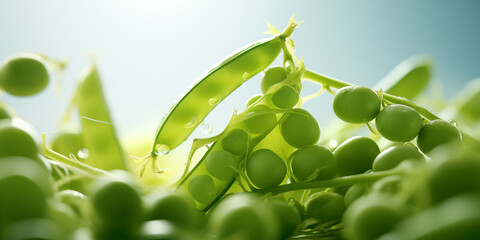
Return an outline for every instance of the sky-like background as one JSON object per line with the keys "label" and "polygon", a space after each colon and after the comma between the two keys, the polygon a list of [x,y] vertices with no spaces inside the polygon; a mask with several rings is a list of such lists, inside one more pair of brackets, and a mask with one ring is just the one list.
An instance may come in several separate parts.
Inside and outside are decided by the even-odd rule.
{"label": "sky-like background", "polygon": [[[296,55],[303,55],[308,68],[359,85],[372,87],[399,63],[412,55],[429,53],[435,61],[434,78],[443,84],[447,97],[453,96],[467,82],[480,76],[480,1],[409,0],[397,1],[374,0],[354,1],[313,0],[297,1],[275,0],[263,1],[245,0],[241,1],[93,0],[71,1],[59,0],[0,0],[0,59],[21,51],[41,52],[60,59],[71,59],[63,80],[62,97],[56,96],[52,82],[47,90],[36,96],[25,98],[2,95],[0,99],[14,108],[21,117],[32,123],[39,132],[53,132],[59,129],[59,120],[66,108],[82,70],[89,65],[88,54],[95,53],[104,86],[105,94],[120,135],[123,139],[141,132],[153,138],[158,123],[171,105],[194,81],[214,64],[235,50],[265,37],[266,21],[282,29],[293,14],[303,22],[292,36],[297,45]],[[260,77],[255,77],[245,84],[217,107],[207,119],[217,133],[224,127],[234,109],[243,109],[243,105],[250,96],[260,93]],[[326,96],[309,101],[303,106],[316,116],[322,127],[334,118],[331,109],[331,97]],[[318,86],[305,84],[305,92],[310,93],[318,90]]]}

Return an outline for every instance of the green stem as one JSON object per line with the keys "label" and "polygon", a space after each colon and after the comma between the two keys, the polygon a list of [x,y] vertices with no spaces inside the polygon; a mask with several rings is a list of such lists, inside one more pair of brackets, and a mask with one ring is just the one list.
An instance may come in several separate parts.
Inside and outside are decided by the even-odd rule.
{"label": "green stem", "polygon": [[[325,87],[330,87],[338,89],[344,87],[348,86],[352,86],[352,84],[330,77],[317,73],[307,69],[304,74],[303,78],[313,81],[313,82],[322,84]],[[414,102],[402,97],[395,96],[387,93],[383,93],[383,99],[392,102],[392,103],[405,105],[413,108],[420,114],[429,120],[442,119],[431,112],[427,109],[414,103]],[[480,140],[477,139],[461,130],[459,130],[461,133],[465,143],[471,147],[475,147],[480,146]]]}
{"label": "green stem", "polygon": [[267,193],[277,194],[285,192],[300,190],[321,188],[334,187],[344,186],[351,185],[359,183],[363,183],[374,182],[382,178],[393,175],[399,175],[404,173],[404,169],[396,169],[392,170],[372,173],[367,173],[355,175],[340,177],[328,180],[317,181],[309,182],[299,182],[288,184],[283,185],[271,188],[252,191],[264,194]]}
{"label": "green stem", "polygon": [[95,168],[81,162],[73,160],[62,155],[52,150],[48,149],[44,149],[42,153],[42,155],[49,159],[51,159],[67,165],[67,167],[70,167],[84,172],[91,175],[96,176],[105,174],[109,174],[109,173],[103,170]]}

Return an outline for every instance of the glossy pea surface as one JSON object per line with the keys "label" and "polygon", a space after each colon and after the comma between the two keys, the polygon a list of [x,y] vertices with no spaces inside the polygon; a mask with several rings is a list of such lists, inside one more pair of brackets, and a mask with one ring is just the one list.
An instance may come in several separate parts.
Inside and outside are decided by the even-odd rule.
{"label": "glossy pea surface", "polygon": [[362,173],[370,169],[375,158],[380,152],[379,148],[375,141],[371,139],[366,137],[356,136],[348,139],[338,146],[333,153],[337,161],[337,171],[338,175],[342,176]]}
{"label": "glossy pea surface", "polygon": [[336,175],[337,165],[336,159],[331,151],[324,147],[316,145],[312,145],[298,150],[293,153],[290,157],[292,173],[298,181],[304,181],[308,179],[312,180],[314,179],[318,180],[331,179]]}
{"label": "glossy pea surface", "polygon": [[303,109],[293,109],[287,113],[284,120],[280,125],[280,129],[282,136],[287,143],[295,148],[299,148],[303,147],[317,143],[320,137],[320,128],[315,118],[307,111]]}
{"label": "glossy pea surface", "polygon": [[246,173],[251,182],[256,186],[260,188],[267,188],[276,186],[280,184],[285,178],[287,170],[284,161],[276,154],[270,150],[266,149],[261,149],[254,152],[247,158],[246,163]]}
{"label": "glossy pea surface", "polygon": [[419,132],[422,127],[422,119],[420,115],[417,111],[412,108],[408,106],[398,104],[394,104],[386,107],[379,112],[375,120],[377,129],[382,136],[391,141],[401,142],[405,142],[409,141],[413,139],[417,136]]}
{"label": "glossy pea surface", "polygon": [[378,155],[375,159],[372,167],[373,171],[382,171],[389,170],[394,168],[404,160],[412,160],[418,162],[424,162],[425,160],[423,156],[416,147],[407,145],[400,145],[396,146],[393,146],[385,150]]}
{"label": "glossy pea surface", "polygon": [[353,123],[361,123],[368,122],[374,119],[380,110],[380,101],[378,95],[372,90],[368,88],[359,86],[348,86],[339,89],[335,94],[333,101],[333,109],[336,115],[342,120],[346,122]]}
{"label": "glossy pea surface", "polygon": [[433,120],[424,125],[420,131],[417,138],[417,144],[420,150],[426,154],[427,154],[436,147],[445,144],[455,144],[460,145],[461,141],[461,136],[459,131],[456,127],[449,123],[440,119],[436,119],[438,120]]}

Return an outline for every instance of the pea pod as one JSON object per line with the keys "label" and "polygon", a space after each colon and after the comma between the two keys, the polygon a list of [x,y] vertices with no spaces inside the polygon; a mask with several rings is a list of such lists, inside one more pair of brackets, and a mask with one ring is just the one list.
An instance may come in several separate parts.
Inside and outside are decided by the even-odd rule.
{"label": "pea pod", "polygon": [[81,116],[82,136],[85,146],[88,150],[88,161],[94,166],[105,170],[120,169],[125,170],[127,166],[127,161],[119,142],[114,127],[104,95],[99,75],[96,67],[92,66],[87,73],[82,79],[78,86],[76,98],[78,105],[79,115]]}
{"label": "pea pod", "polygon": [[238,51],[215,66],[196,82],[179,101],[175,103],[160,124],[157,130],[152,151],[152,155],[158,155],[159,152],[167,152],[175,148],[183,142],[213,109],[214,107],[248,79],[260,72],[270,65],[277,57],[284,46],[287,39],[298,24],[292,19],[284,32],[271,38],[254,43],[249,46]]}
{"label": "pea pod", "polygon": [[376,89],[382,88],[384,92],[409,99],[415,98],[418,94],[422,92],[428,84],[431,77],[431,73],[432,61],[430,57],[426,55],[417,55],[409,58],[403,61],[398,65],[383,79],[373,88]]}

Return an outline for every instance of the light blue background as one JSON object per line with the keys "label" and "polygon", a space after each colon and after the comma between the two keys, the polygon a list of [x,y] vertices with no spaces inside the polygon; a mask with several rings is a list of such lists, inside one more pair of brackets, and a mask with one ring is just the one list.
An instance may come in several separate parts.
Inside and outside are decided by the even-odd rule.
{"label": "light blue background", "polygon": [[[210,1],[94,0],[71,1],[60,0],[0,0],[0,59],[23,50],[42,52],[58,58],[69,58],[71,62],[63,82],[63,97],[56,97],[52,83],[44,93],[26,99],[2,95],[0,99],[15,108],[20,116],[33,124],[39,132],[50,132],[58,130],[58,123],[81,72],[88,64],[87,53],[95,53],[104,83],[105,92],[115,122],[122,138],[134,133],[144,132],[153,137],[157,125],[172,103],[202,74],[218,61],[235,50],[253,41],[266,37],[262,32],[266,30],[265,20],[280,28],[284,27],[291,15],[295,13],[298,20],[304,21],[294,33],[293,38],[297,45],[297,55],[302,54],[308,67],[322,73],[360,85],[372,86],[400,62],[410,56],[421,53],[430,53],[435,59],[434,78],[442,83],[448,96],[453,96],[467,81],[480,76],[480,1],[405,0],[401,1],[370,0],[358,1]],[[222,103],[207,120],[214,126],[214,131],[220,131],[226,123],[234,109],[242,109],[245,101],[252,95],[259,93],[259,77],[246,84]],[[321,97],[305,104],[306,108],[312,112],[324,127],[333,117],[330,96]],[[318,87],[306,84],[306,92],[314,92]]]}

